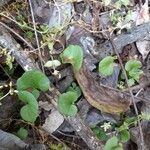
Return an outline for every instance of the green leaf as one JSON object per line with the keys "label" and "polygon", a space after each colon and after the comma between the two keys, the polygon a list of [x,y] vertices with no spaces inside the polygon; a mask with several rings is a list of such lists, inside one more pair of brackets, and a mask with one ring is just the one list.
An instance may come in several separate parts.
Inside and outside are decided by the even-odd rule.
{"label": "green leaf", "polygon": [[125,64],[125,68],[127,72],[128,70],[129,79],[130,77],[129,81],[128,81],[130,86],[134,85],[136,80],[138,83],[139,81],[140,76],[143,72],[143,71],[139,69],[142,67],[142,63],[140,61],[136,60],[130,60]]}
{"label": "green leaf", "polygon": [[69,92],[71,91],[61,94],[58,100],[58,108],[61,113],[67,116],[75,116],[77,112],[77,108],[74,104],[78,97],[76,93],[77,92]]}
{"label": "green leaf", "polygon": [[125,6],[129,5],[129,2],[131,1],[127,0],[119,0],[123,3],[121,4]]}
{"label": "green leaf", "polygon": [[142,63],[140,61],[132,59],[133,60],[129,60],[125,65],[125,70],[129,72],[134,69],[134,70],[139,69],[142,67]]}
{"label": "green leaf", "polygon": [[104,150],[113,150],[117,147],[119,146],[119,141],[117,137],[115,136],[113,136],[113,137],[109,139],[106,143],[104,147]]}
{"label": "green leaf", "polygon": [[42,91],[47,91],[49,88],[49,80],[41,71],[37,70],[31,70],[33,71],[28,71],[23,74],[17,81],[17,90],[25,90],[29,88],[38,89]]}
{"label": "green leaf", "polygon": [[49,50],[52,51],[53,49],[54,43],[53,42],[49,42],[48,45]]}
{"label": "green leaf", "polygon": [[40,94],[41,93],[37,90],[35,88],[32,92],[33,96],[34,94],[35,99],[39,99],[38,98]]}
{"label": "green leaf", "polygon": [[77,45],[69,45],[63,52],[60,56],[62,60],[62,63],[68,63],[72,64],[75,71],[79,71],[82,65],[83,59],[83,51],[81,47]]}
{"label": "green leaf", "polygon": [[114,66],[114,62],[115,58],[111,56],[108,56],[106,57],[99,62],[99,68],[98,69],[101,74],[105,76],[109,76],[113,74],[114,67],[112,66]]}
{"label": "green leaf", "polygon": [[79,86],[77,86],[77,85],[74,81],[71,86],[70,85],[66,91],[68,92],[69,91],[76,92],[79,98],[81,95],[81,90]]}
{"label": "green leaf", "polygon": [[26,139],[28,135],[28,131],[24,128],[21,127],[17,132],[17,135],[20,139],[25,140]]}
{"label": "green leaf", "polygon": [[130,9],[130,11],[128,11],[125,17],[125,22],[127,22],[127,23],[131,21],[133,18],[132,19],[133,13]]}
{"label": "green leaf", "polygon": [[103,141],[107,141],[108,140],[108,136],[107,136],[105,131],[103,129],[96,127],[92,129],[92,130],[97,137],[99,139]]}
{"label": "green leaf", "polygon": [[104,5],[107,6],[111,3],[111,0],[103,0]]}
{"label": "green leaf", "polygon": [[20,112],[21,116],[25,121],[34,123],[36,119],[38,116],[38,103],[35,98],[33,94],[29,92],[25,91],[19,91],[18,94],[19,99],[25,103],[26,105],[21,108]]}
{"label": "green leaf", "polygon": [[142,70],[138,69],[131,69],[133,70],[129,71],[129,76],[136,80],[138,82],[139,82],[140,76],[143,72]]}
{"label": "green leaf", "polygon": [[131,86],[135,85],[135,80],[133,78],[129,78],[131,79],[128,79],[128,85]]}
{"label": "green leaf", "polygon": [[125,143],[126,142],[130,139],[130,134],[128,130],[122,130],[124,131],[120,131],[118,137],[119,138],[121,142]]}
{"label": "green leaf", "polygon": [[34,34],[32,31],[26,31],[25,35],[27,35],[25,36],[31,40],[32,38],[33,40]]}

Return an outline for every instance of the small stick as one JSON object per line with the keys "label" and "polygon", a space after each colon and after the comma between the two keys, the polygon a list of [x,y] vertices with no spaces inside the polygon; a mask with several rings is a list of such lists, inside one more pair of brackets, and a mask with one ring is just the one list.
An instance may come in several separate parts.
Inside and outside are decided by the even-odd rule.
{"label": "small stick", "polygon": [[18,37],[25,43],[28,44],[26,45],[32,49],[34,49],[32,45],[31,45],[22,37],[12,29],[4,23],[0,21],[0,24],[4,27],[10,31]]}
{"label": "small stick", "polygon": [[110,41],[112,45],[113,49],[116,54],[118,58],[118,60],[122,69],[123,72],[125,76],[125,78],[127,85],[128,88],[131,96],[132,101],[135,111],[136,114],[138,119],[138,124],[140,133],[141,143],[141,150],[144,150],[144,138],[141,125],[139,116],[138,115],[138,111],[135,101],[134,96],[132,92],[132,89],[130,87],[128,83],[128,78],[125,70],[121,59],[119,53],[118,53],[116,48],[114,44],[112,39],[110,37]]}
{"label": "small stick", "polygon": [[42,54],[41,53],[39,41],[36,28],[35,20],[32,6],[31,0],[29,0],[29,2],[31,13],[33,25],[35,36],[36,41],[38,49],[39,59],[40,57],[40,62],[42,69],[43,73],[44,71],[44,67],[42,61]]}

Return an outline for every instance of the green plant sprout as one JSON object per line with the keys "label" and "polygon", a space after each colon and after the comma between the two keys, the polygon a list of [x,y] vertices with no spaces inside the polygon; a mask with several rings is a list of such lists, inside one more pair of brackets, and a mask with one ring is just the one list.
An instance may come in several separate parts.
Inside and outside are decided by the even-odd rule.
{"label": "green plant sprout", "polygon": [[[105,142],[104,150],[123,150],[123,144],[127,142],[130,138],[130,134],[129,129],[131,126],[136,126],[138,121],[145,120],[149,121],[150,119],[150,115],[148,114],[144,114],[146,113],[140,112],[142,113],[135,117],[130,117],[124,118],[123,124],[118,127],[114,127],[116,128],[113,127],[113,124],[109,123],[111,122],[105,123],[100,127],[102,128],[96,127],[92,129],[96,136],[100,139],[105,141],[107,140],[106,144]],[[115,135],[108,139],[108,137],[105,129],[109,129],[112,128],[116,129],[115,130]],[[104,128],[104,130],[101,129]]]}
{"label": "green plant sprout", "polygon": [[75,116],[77,112],[77,108],[75,104],[73,104],[77,101],[78,97],[77,93],[76,92],[72,92],[70,91],[65,93],[64,93],[59,96],[58,103],[58,110],[63,114],[66,116]]}
{"label": "green plant sprout", "polygon": [[6,48],[0,48],[0,55],[4,55],[2,56],[6,57],[5,64],[9,67],[10,71],[13,67],[14,57],[11,56],[9,52],[8,52]]}
{"label": "green plant sprout", "polygon": [[81,47],[77,45],[69,45],[62,53],[60,56],[62,61],[62,63],[68,63],[72,64],[73,68],[75,72],[80,70],[81,66],[82,66],[83,58],[83,51]]}
{"label": "green plant sprout", "polygon": [[[17,81],[17,93],[20,100],[26,104],[26,105],[22,107],[20,112],[21,116],[25,121],[29,122],[34,123],[36,119],[38,116],[38,103],[36,99],[38,98],[39,94],[39,90],[44,92],[48,90],[49,88],[49,79],[40,71],[36,70],[32,70],[24,73]],[[30,90],[31,92],[27,91]]]}
{"label": "green plant sprout", "polygon": [[[77,108],[75,104],[75,103],[80,95],[81,93],[79,89],[76,85],[73,84],[72,87],[69,88],[66,93],[61,94],[58,100],[58,108],[61,113],[67,116],[75,116],[77,112]],[[82,65],[83,59],[83,51],[81,47],[77,45],[69,45],[62,53],[60,56],[63,64],[68,63],[72,64],[73,68],[74,71],[77,72],[79,71]]]}
{"label": "green plant sprout", "polygon": [[81,96],[82,92],[79,86],[74,82],[72,82],[71,86],[68,87],[66,91],[68,92],[69,91],[76,92],[79,98]]}
{"label": "green plant sprout", "polygon": [[44,65],[44,67],[50,68],[54,69],[53,70],[52,74],[56,76],[58,76],[58,78],[61,78],[61,75],[58,70],[55,69],[62,64],[61,63],[59,60],[53,60],[53,57],[51,57],[52,60],[47,61]]}
{"label": "green plant sprout", "polygon": [[20,139],[25,140],[27,138],[28,134],[28,132],[25,128],[21,127],[17,132],[16,134]]}
{"label": "green plant sprout", "polygon": [[114,57],[112,56],[108,56],[104,58],[99,62],[99,64],[98,69],[100,73],[104,76],[109,76],[113,74],[114,68],[114,60],[116,59],[115,55]]}
{"label": "green plant sprout", "polygon": [[[136,82],[139,82],[140,77],[143,73],[142,69],[141,71],[142,63],[138,60],[132,59],[128,61],[125,65],[125,70],[127,71],[128,79],[129,77],[128,82],[128,84],[131,86],[135,85]],[[101,74],[105,76],[109,76],[113,74],[114,65],[114,61],[116,58],[117,57],[108,56],[104,58],[99,62],[99,67],[98,69]],[[119,86],[119,87],[123,87],[122,81],[120,85]],[[122,76],[121,76],[123,80],[124,78],[123,74]]]}
{"label": "green plant sprout", "polygon": [[139,82],[139,80],[140,76],[144,73],[143,72],[140,68],[142,67],[142,63],[140,61],[133,59],[131,60],[129,60],[125,65],[125,69],[127,72],[129,80],[128,79],[128,84],[131,86],[135,84],[135,82]]}

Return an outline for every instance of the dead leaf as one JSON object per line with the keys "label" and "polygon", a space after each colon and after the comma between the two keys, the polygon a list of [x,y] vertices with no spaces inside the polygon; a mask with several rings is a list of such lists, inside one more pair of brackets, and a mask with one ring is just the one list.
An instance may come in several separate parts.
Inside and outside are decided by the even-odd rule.
{"label": "dead leaf", "polygon": [[138,25],[148,22],[150,19],[149,13],[148,0],[146,0],[144,4],[144,6],[143,4],[137,16],[136,21],[136,25]]}
{"label": "dead leaf", "polygon": [[145,60],[145,59],[149,53],[150,51],[150,36],[145,37],[143,40],[141,40],[136,42],[136,45],[139,52],[141,53],[143,60]]}

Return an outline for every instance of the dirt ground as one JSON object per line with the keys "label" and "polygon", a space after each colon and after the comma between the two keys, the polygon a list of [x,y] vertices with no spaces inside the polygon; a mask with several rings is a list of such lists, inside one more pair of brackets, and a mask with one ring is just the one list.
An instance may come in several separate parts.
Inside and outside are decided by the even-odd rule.
{"label": "dirt ground", "polygon": [[[150,0],[35,0],[1,0],[0,3],[0,150],[8,149],[9,150],[25,149],[48,150],[138,150],[150,150],[150,145],[149,141],[150,135],[150,93],[150,9]],[[31,97],[22,97],[18,95],[22,92],[27,92]],[[30,71],[34,73],[30,76],[25,74]]]}

